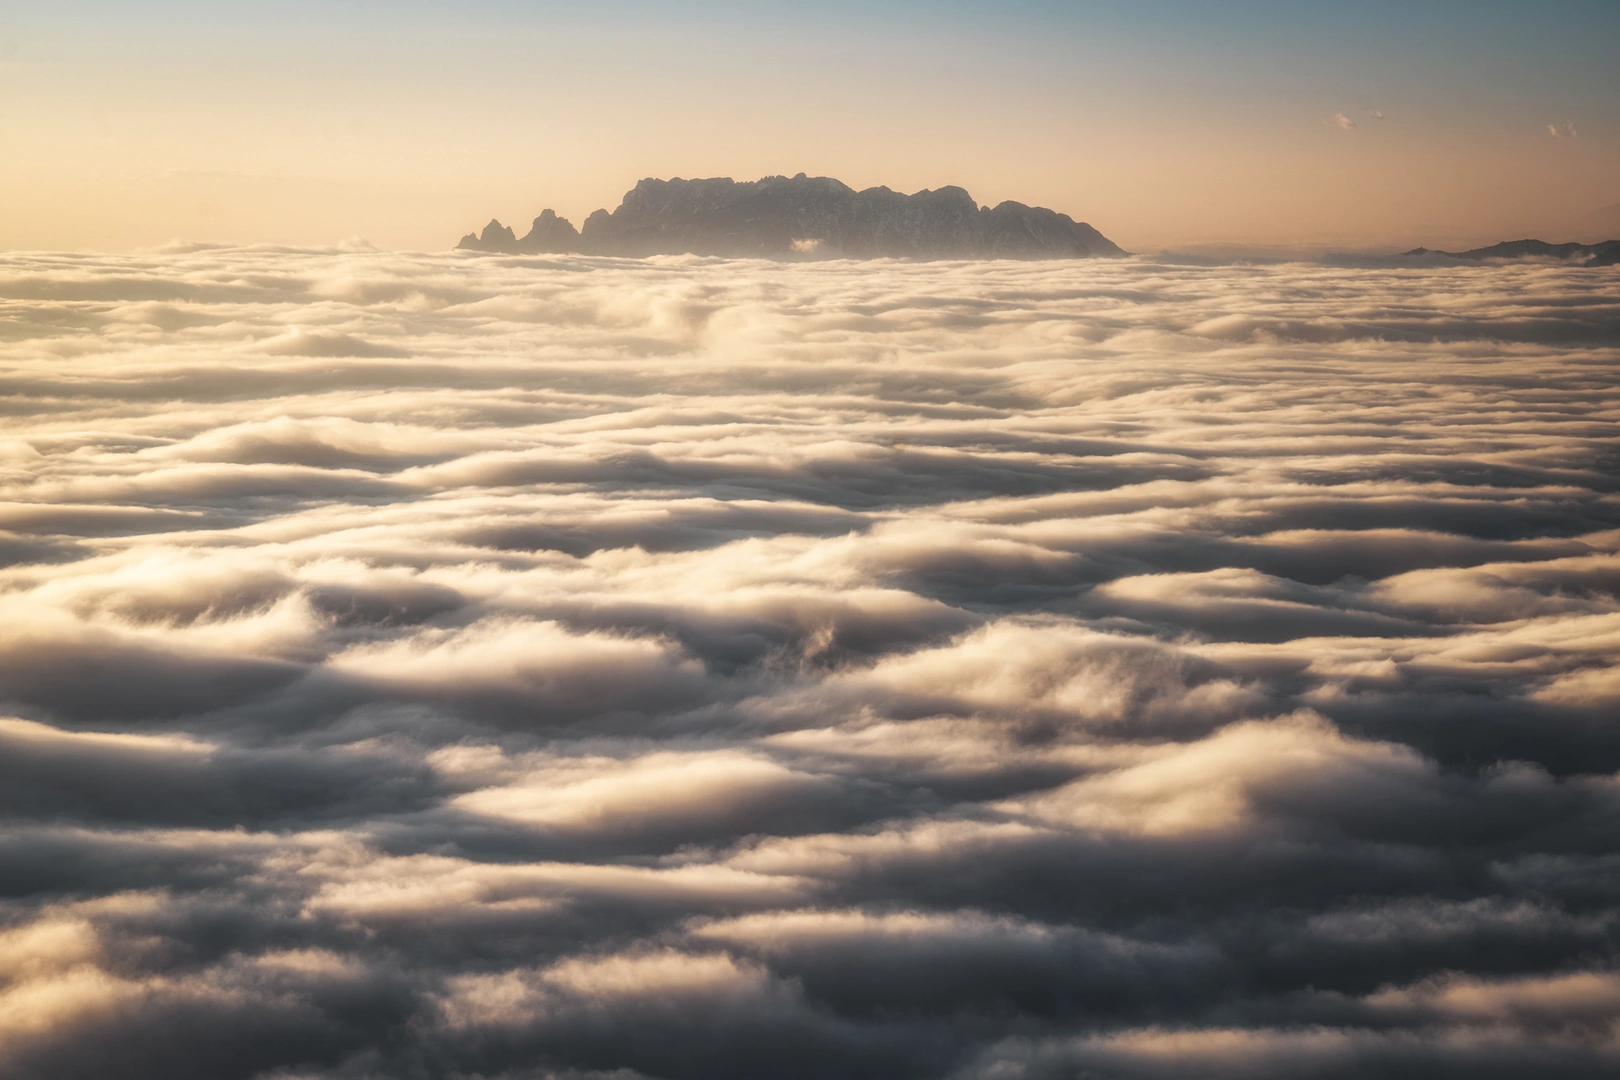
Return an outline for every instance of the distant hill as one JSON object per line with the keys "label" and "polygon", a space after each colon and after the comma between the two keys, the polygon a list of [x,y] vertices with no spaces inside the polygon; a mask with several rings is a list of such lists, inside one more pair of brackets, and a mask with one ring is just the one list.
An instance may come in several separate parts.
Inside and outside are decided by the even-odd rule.
{"label": "distant hill", "polygon": [[1587,260],[1584,265],[1595,266],[1615,265],[1620,255],[1620,240],[1610,240],[1588,245],[1576,243],[1555,244],[1533,239],[1505,242],[1461,252],[1450,252],[1418,247],[1402,254],[1406,256],[1439,256],[1462,260],[1480,260],[1498,258],[1548,257],[1568,260],[1579,259]]}
{"label": "distant hill", "polygon": [[588,216],[581,231],[549,209],[540,214],[524,238],[494,219],[479,233],[464,236],[457,249],[513,254],[573,252],[612,255],[694,254],[738,257],[919,258],[1077,258],[1128,254],[1091,226],[1049,209],[1008,201],[993,207],[978,206],[966,190],[953,186],[906,195],[881,186],[857,191],[833,178],[800,175],[738,182],[729,178],[641,180],[612,213],[601,209]]}

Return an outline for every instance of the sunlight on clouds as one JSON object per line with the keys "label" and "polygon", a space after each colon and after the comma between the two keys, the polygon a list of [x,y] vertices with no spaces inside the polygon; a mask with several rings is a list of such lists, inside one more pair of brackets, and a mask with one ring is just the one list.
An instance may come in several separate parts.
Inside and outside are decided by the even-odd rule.
{"label": "sunlight on clouds", "polygon": [[188,247],[132,257],[10,256],[0,269],[0,838],[0,1077],[193,1075],[351,1080],[386,1075],[712,1080],[723,1076],[979,1078],[1611,1075],[1620,1064],[1613,972],[1620,793],[1620,512],[1614,485],[1619,309],[1608,272],[1534,263],[1436,268],[1047,263],[756,263],[687,258],[629,261]]}

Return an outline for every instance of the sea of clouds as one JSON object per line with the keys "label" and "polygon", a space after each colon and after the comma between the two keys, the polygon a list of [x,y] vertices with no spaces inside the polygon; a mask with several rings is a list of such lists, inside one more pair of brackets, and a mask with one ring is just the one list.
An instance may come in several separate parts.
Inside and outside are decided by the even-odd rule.
{"label": "sea of clouds", "polygon": [[710,1080],[1615,1076],[1620,1066],[1620,272],[1528,264],[1413,270],[1099,262],[914,264],[513,258],[329,251],[181,249],[132,257],[5,255],[0,271],[0,1077]]}

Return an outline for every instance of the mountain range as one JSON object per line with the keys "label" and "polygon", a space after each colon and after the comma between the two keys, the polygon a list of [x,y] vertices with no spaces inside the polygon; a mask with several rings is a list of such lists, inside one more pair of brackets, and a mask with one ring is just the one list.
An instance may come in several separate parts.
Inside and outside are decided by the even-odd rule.
{"label": "mountain range", "polygon": [[1620,265],[1620,240],[1608,240],[1594,244],[1566,243],[1556,244],[1534,239],[1524,239],[1458,252],[1451,252],[1419,247],[1403,253],[1406,256],[1435,256],[1474,261],[1497,258],[1545,257],[1569,260],[1584,259],[1587,266]]}
{"label": "mountain range", "polygon": [[571,253],[629,256],[672,254],[781,258],[1077,258],[1128,254],[1091,226],[1054,211],[1007,200],[994,207],[978,205],[967,191],[954,185],[907,195],[882,186],[857,191],[834,178],[800,175],[739,182],[730,178],[642,180],[625,195],[617,210],[595,210],[579,229],[547,208],[523,238],[497,220],[462,238],[457,249],[510,254]]}

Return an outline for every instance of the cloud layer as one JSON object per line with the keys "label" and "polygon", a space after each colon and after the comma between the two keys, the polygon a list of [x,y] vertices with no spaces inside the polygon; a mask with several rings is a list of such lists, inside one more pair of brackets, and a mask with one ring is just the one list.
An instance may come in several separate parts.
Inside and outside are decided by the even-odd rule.
{"label": "cloud layer", "polygon": [[197,249],[147,257],[7,256],[0,272],[0,1031],[2,1080],[74,1076],[328,1078],[1118,1077],[1611,1076],[1620,1064],[1620,856],[1620,454],[1620,303],[1612,273],[1530,264],[1411,270],[1103,264],[776,264],[709,260],[497,259],[343,251]]}

